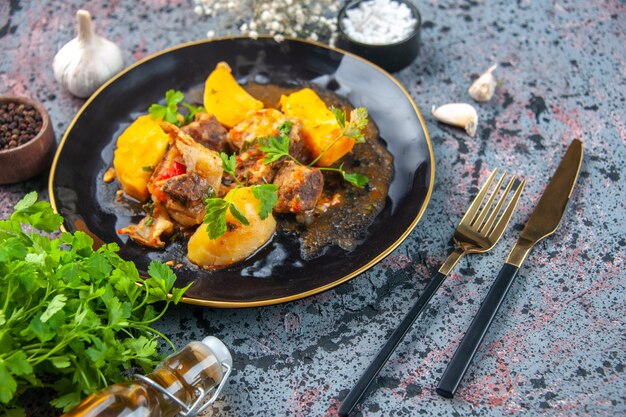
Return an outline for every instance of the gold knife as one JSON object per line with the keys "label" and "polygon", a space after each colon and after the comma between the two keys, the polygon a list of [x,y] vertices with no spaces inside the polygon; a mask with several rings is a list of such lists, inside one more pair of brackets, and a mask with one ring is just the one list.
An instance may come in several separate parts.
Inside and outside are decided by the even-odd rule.
{"label": "gold knife", "polygon": [[475,354],[509,290],[519,269],[531,250],[538,242],[551,235],[557,230],[576,182],[583,158],[583,143],[578,139],[574,139],[571,144],[539,201],[535,209],[526,223],[516,243],[512,249],[505,263],[489,291],[449,364],[443,374],[436,389],[438,394],[447,398],[453,397]]}

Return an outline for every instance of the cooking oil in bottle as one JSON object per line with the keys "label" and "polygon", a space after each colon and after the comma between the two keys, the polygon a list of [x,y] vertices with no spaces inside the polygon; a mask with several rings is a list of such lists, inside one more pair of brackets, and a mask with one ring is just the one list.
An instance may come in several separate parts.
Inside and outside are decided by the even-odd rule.
{"label": "cooking oil in bottle", "polygon": [[[199,342],[191,342],[182,349],[166,358],[152,373],[146,376],[136,375],[132,381],[112,385],[88,397],[62,417],[171,417],[181,415],[188,417],[196,416],[215,401],[231,371],[232,365],[232,357],[227,347],[217,338],[210,336]],[[210,399],[206,399],[208,393],[214,390]]]}

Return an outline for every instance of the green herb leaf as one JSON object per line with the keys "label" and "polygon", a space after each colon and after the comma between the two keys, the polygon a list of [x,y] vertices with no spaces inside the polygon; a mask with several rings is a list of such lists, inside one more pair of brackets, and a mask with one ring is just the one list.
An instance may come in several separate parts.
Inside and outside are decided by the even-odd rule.
{"label": "green herb leaf", "polygon": [[363,132],[368,122],[368,113],[366,109],[362,107],[354,109],[350,112],[350,120],[348,124],[343,128],[343,136],[350,137],[356,140],[357,143],[363,143],[365,140]]}
{"label": "green herb leaf", "polygon": [[210,239],[215,239],[223,235],[227,231],[226,215],[229,211],[233,217],[242,224],[246,226],[249,225],[249,221],[242,211],[234,204],[232,202],[225,199],[217,198],[210,198],[205,200],[206,214],[203,221],[205,225]]}
{"label": "green herb leaf", "polygon": [[81,392],[72,392],[61,396],[51,401],[50,404],[57,408],[61,408],[64,412],[68,411],[80,402],[81,396]]}
{"label": "green herb leaf", "polygon": [[206,113],[206,109],[202,106],[194,106],[190,104],[183,102],[182,105],[188,109],[188,115],[185,116],[185,119],[184,124],[188,124],[192,122],[194,118],[197,113]]}
{"label": "green herb leaf", "polygon": [[10,221],[16,229],[21,224],[27,224],[31,225],[37,229],[48,232],[52,232],[58,229],[63,222],[63,218],[52,210],[48,208],[50,203],[44,202],[33,202],[33,198],[37,198],[37,192],[31,192],[16,204],[14,213],[10,217]]}
{"label": "green herb leaf", "polygon": [[224,234],[227,228],[226,223],[226,213],[229,207],[229,203],[223,199],[219,198],[210,198],[205,201],[206,214],[202,223],[206,224],[206,229],[210,239],[215,239]]}
{"label": "green herb leaf", "polygon": [[151,117],[156,120],[158,119],[162,120],[165,118],[167,107],[159,104],[154,104],[150,105],[148,111]]}
{"label": "green herb leaf", "polygon": [[259,211],[259,215],[262,220],[266,219],[271,212],[274,206],[276,205],[278,198],[277,192],[278,188],[275,184],[265,184],[253,186],[252,191],[254,196],[260,203]]}
{"label": "green herb leaf", "polygon": [[288,157],[292,158],[289,152],[289,147],[290,141],[287,135],[282,135],[278,137],[274,136],[269,137],[261,139],[261,145],[260,149],[266,153],[264,163],[267,164],[274,162],[284,157]]}
{"label": "green herb leaf", "polygon": [[5,413],[4,417],[26,417],[26,414],[24,409],[20,408],[12,408],[8,409],[5,409]]}
{"label": "green herb leaf", "polygon": [[13,397],[17,389],[17,383],[9,371],[4,363],[0,362],[0,381],[3,381],[0,385],[0,403],[7,404]]}
{"label": "green herb leaf", "polygon": [[169,266],[159,262],[155,261],[151,261],[148,268],[148,273],[152,279],[155,279],[163,282],[163,288],[168,291],[174,284],[176,280],[176,276]]}
{"label": "green herb leaf", "polygon": [[222,163],[222,167],[224,171],[233,176],[235,176],[236,164],[236,156],[235,154],[229,155],[223,152],[220,152],[220,156]]}
{"label": "green herb leaf", "polygon": [[344,171],[342,171],[342,175],[345,180],[357,187],[360,188],[364,187],[369,181],[368,177],[357,173],[348,173]]}
{"label": "green herb leaf", "polygon": [[282,136],[288,136],[291,131],[293,124],[291,121],[285,121],[278,127],[279,135]]}
{"label": "green herb leaf", "polygon": [[15,206],[14,209],[16,211],[22,211],[27,209],[31,207],[37,202],[38,196],[37,192],[33,191],[24,196]]}
{"label": "green herb leaf", "polygon": [[341,130],[343,131],[345,127],[346,118],[346,114],[344,110],[331,106],[330,110],[333,114]]}
{"label": "green herb leaf", "polygon": [[51,301],[48,305],[46,309],[42,314],[40,318],[41,322],[44,323],[48,321],[53,315],[64,307],[67,301],[67,297],[63,294],[57,294]]}
{"label": "green herb leaf", "polygon": [[18,376],[22,376],[30,373],[34,370],[31,365],[28,361],[26,354],[22,351],[16,351],[8,357],[3,361],[12,374]]}
{"label": "green herb leaf", "polygon": [[319,167],[320,170],[325,171],[329,171],[336,172],[340,173],[345,180],[350,183],[359,188],[364,187],[369,181],[368,177],[357,173],[350,173],[346,172],[343,168],[343,163],[338,168],[326,167]]}
{"label": "green herb leaf", "polygon": [[160,119],[178,126],[180,125],[178,109],[178,104],[184,99],[184,95],[182,92],[171,89],[165,93],[166,105],[156,104],[152,104],[149,108],[149,113],[153,119]]}
{"label": "green herb leaf", "polygon": [[167,105],[169,106],[171,105],[175,105],[179,103],[184,99],[184,94],[180,91],[178,91],[171,89],[167,91],[166,90],[165,96]]}
{"label": "green herb leaf", "polygon": [[242,212],[237,208],[235,204],[231,203],[229,203],[229,210],[233,217],[237,220],[242,224],[246,226],[250,225],[248,220]]}

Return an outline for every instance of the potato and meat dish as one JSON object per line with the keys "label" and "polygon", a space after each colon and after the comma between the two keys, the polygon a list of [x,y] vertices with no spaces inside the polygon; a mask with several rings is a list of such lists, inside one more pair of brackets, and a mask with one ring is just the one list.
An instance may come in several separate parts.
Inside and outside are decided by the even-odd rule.
{"label": "potato and meat dish", "polygon": [[391,156],[378,141],[376,129],[367,119],[367,111],[363,108],[352,109],[331,93],[321,95],[309,87],[297,89],[266,85],[238,85],[227,63],[219,63],[205,81],[202,108],[187,104],[182,93],[171,90],[166,93],[166,105],[153,104],[146,115],[139,116],[117,139],[113,163],[116,177],[125,195],[144,203],[145,217],[137,224],[131,224],[119,230],[137,243],[155,249],[163,248],[172,236],[188,236],[187,257],[194,264],[207,269],[222,267],[246,259],[267,243],[276,232],[298,234],[301,238],[303,258],[318,256],[327,245],[335,244],[347,250],[354,248],[384,204],[393,169]]}

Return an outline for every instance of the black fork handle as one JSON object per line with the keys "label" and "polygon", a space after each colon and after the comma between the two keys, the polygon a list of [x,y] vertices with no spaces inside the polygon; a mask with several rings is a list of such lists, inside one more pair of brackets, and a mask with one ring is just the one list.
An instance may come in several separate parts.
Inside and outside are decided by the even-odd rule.
{"label": "black fork handle", "polygon": [[424,290],[411,309],[392,334],[355,385],[344,399],[339,409],[339,416],[343,417],[347,417],[358,403],[398,345],[402,340],[415,321],[420,315],[428,304],[430,300],[446,278],[441,272],[437,272],[433,277]]}
{"label": "black fork handle", "polygon": [[480,345],[508,292],[519,269],[518,267],[511,264],[505,263],[499,273],[483,302],[477,314],[474,318],[454,355],[443,374],[435,391],[440,395],[447,398],[453,398],[459,385],[471,363]]}

